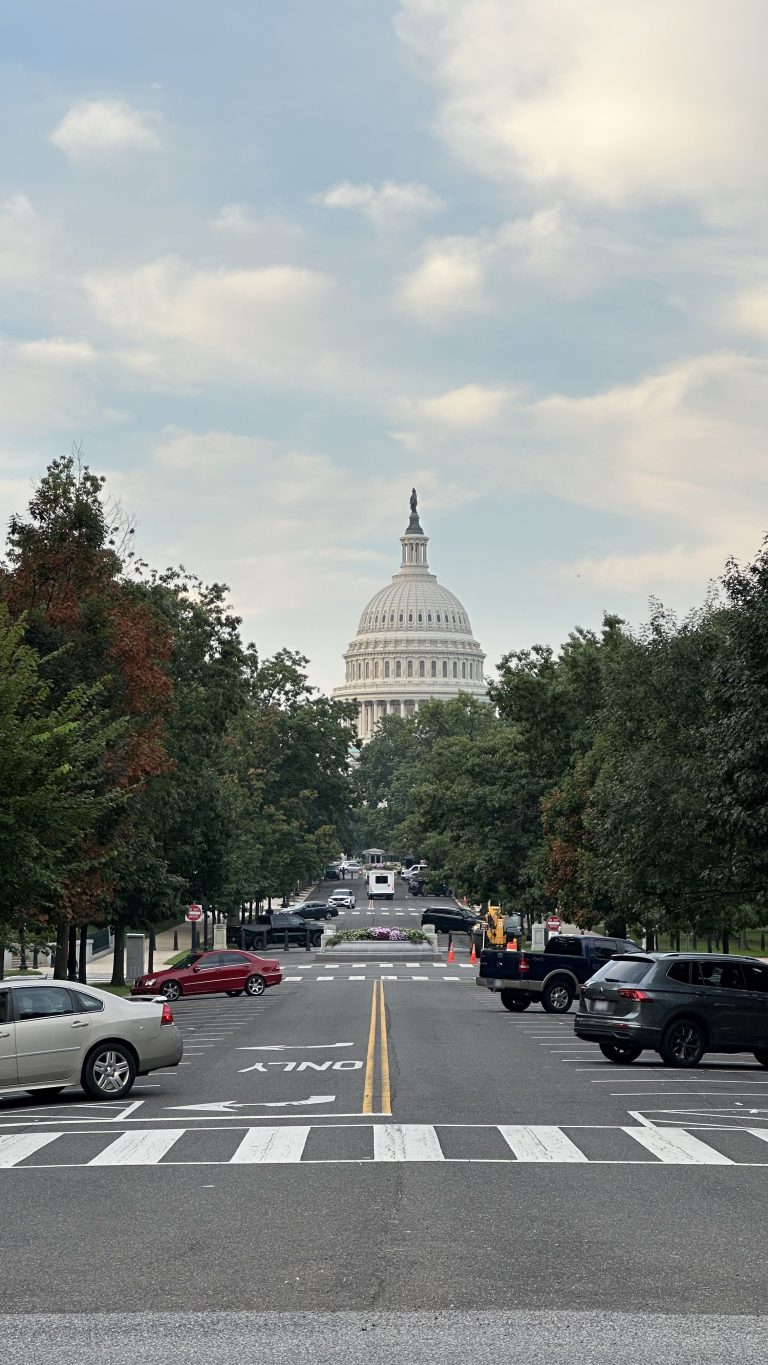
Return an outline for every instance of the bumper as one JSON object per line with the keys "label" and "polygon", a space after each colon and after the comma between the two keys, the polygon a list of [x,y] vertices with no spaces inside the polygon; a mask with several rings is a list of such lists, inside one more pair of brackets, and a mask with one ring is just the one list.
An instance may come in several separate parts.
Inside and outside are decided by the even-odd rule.
{"label": "bumper", "polygon": [[161,1026],[159,1037],[150,1040],[144,1039],[137,1046],[139,1057],[139,1074],[146,1074],[157,1069],[178,1065],[183,1055],[183,1039],[180,1031],[174,1024]]}
{"label": "bumper", "polygon": [[478,975],[475,979],[477,984],[493,991],[511,990],[522,993],[540,994],[541,983],[518,978],[510,979],[485,977]]}
{"label": "bumper", "polygon": [[581,1039],[598,1043],[606,1041],[631,1042],[641,1047],[656,1049],[660,1043],[661,1031],[629,1020],[598,1019],[591,1015],[577,1014],[574,1019],[574,1033]]}

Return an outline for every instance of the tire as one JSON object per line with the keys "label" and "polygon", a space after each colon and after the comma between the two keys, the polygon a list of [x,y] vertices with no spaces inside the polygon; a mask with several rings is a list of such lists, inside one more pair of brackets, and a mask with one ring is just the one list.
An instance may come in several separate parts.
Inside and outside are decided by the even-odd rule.
{"label": "tire", "polygon": [[321,944],[322,940],[320,936],[314,936],[311,940],[311,946],[314,948],[319,948]]}
{"label": "tire", "polygon": [[500,992],[501,1003],[504,1007],[511,1012],[522,1012],[528,1008],[532,1002],[530,996],[511,990],[504,990]]}
{"label": "tire", "polygon": [[94,1099],[120,1099],[127,1095],[133,1086],[137,1072],[135,1058],[125,1045],[115,1042],[106,1042],[93,1049],[86,1060],[83,1072],[82,1085],[87,1095]]}
{"label": "tire", "polygon": [[600,1042],[599,1048],[605,1058],[614,1064],[631,1064],[640,1056],[643,1049],[635,1045],[610,1042]]}
{"label": "tire", "polygon": [[264,993],[266,986],[265,980],[261,975],[253,974],[247,978],[245,985],[245,991],[248,996],[252,997],[256,997],[260,996]]}
{"label": "tire", "polygon": [[52,1100],[62,1093],[65,1087],[46,1087],[36,1090],[31,1090],[26,1092],[35,1098],[39,1098],[45,1100]]}
{"label": "tire", "polygon": [[232,990],[225,992],[229,997],[233,997],[240,996],[244,993],[242,989],[240,990]]}
{"label": "tire", "polygon": [[326,921],[331,921],[334,917],[333,911],[329,911],[325,913],[324,917]]}
{"label": "tire", "polygon": [[664,1033],[659,1050],[663,1061],[666,1066],[678,1068],[691,1068],[698,1065],[706,1049],[707,1040],[703,1028],[697,1021],[685,1017],[673,1022]]}
{"label": "tire", "polygon": [[754,1051],[753,1055],[760,1066],[768,1069],[768,1049],[759,1049]]}
{"label": "tire", "polygon": [[572,986],[566,978],[556,978],[546,985],[541,995],[541,1005],[546,1012],[555,1014],[568,1012],[574,999],[574,994]]}
{"label": "tire", "polygon": [[168,980],[161,985],[160,991],[169,1002],[178,1000],[182,994],[182,989],[180,983],[174,980]]}

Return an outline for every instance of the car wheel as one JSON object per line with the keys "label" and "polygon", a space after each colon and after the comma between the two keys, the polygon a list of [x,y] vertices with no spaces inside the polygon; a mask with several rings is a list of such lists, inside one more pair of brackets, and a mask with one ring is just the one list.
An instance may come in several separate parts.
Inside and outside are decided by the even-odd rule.
{"label": "car wheel", "polygon": [[660,1048],[660,1054],[665,1065],[677,1068],[689,1068],[697,1066],[705,1052],[706,1040],[702,1027],[695,1021],[690,1019],[678,1019],[672,1023],[663,1036]]}
{"label": "car wheel", "polygon": [[544,1010],[549,1013],[565,1013],[570,1009],[574,996],[571,984],[564,978],[556,978],[545,987],[541,995],[541,1003]]}
{"label": "car wheel", "polygon": [[170,980],[163,983],[160,989],[162,993],[168,1001],[175,1001],[179,999],[182,994],[182,989],[179,983],[174,980]]}
{"label": "car wheel", "polygon": [[521,1012],[527,1009],[532,1003],[530,996],[510,990],[504,990],[500,992],[502,1005],[508,1010],[512,1012]]}
{"label": "car wheel", "polygon": [[231,990],[226,992],[227,996],[234,997],[239,996],[243,994],[243,990]]}
{"label": "car wheel", "polygon": [[315,948],[319,948],[321,944],[322,940],[321,936],[314,936],[311,940],[311,946]]}
{"label": "car wheel", "polygon": [[602,1053],[610,1062],[618,1064],[629,1064],[633,1062],[640,1056],[643,1049],[635,1045],[609,1042],[602,1042],[598,1044]]}
{"label": "car wheel", "polygon": [[266,984],[264,978],[257,973],[248,977],[245,984],[245,990],[248,995],[254,997],[261,996],[264,992]]}
{"label": "car wheel", "polygon": [[60,1095],[66,1087],[47,1087],[40,1089],[26,1092],[35,1098],[40,1098],[44,1100],[53,1099]]}
{"label": "car wheel", "polygon": [[760,1049],[753,1052],[753,1054],[757,1062],[764,1068],[768,1068],[768,1049]]}
{"label": "car wheel", "polygon": [[324,917],[326,921],[331,921],[334,917],[333,911],[330,910],[325,913]]}
{"label": "car wheel", "polygon": [[88,1057],[85,1064],[82,1081],[83,1088],[90,1097],[96,1099],[119,1099],[128,1094],[133,1086],[136,1075],[136,1063],[132,1054],[127,1048],[118,1043],[107,1043],[94,1049]]}

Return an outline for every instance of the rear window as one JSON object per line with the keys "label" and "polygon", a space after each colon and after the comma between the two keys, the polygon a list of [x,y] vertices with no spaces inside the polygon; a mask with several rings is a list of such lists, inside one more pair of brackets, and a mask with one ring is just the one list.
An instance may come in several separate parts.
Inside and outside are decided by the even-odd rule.
{"label": "rear window", "polygon": [[583,940],[579,938],[554,936],[549,938],[544,950],[547,953],[581,957],[583,955],[582,948]]}
{"label": "rear window", "polygon": [[623,959],[619,958],[612,960],[604,965],[597,974],[602,980],[619,981],[635,984],[641,982],[648,974],[653,965],[652,960]]}

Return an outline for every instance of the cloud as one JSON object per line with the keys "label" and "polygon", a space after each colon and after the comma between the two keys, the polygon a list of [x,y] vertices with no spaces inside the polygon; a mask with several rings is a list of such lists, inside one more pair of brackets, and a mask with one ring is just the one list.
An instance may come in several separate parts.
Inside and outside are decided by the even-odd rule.
{"label": "cloud", "polygon": [[754,285],[737,296],[725,309],[725,320],[731,326],[764,339],[768,338],[768,283]]}
{"label": "cloud", "polygon": [[137,110],[119,100],[89,101],[84,100],[74,104],[50,135],[52,143],[74,160],[105,156],[126,151],[157,152],[162,145],[157,130],[157,119],[155,115]]}
{"label": "cloud", "polygon": [[444,200],[426,185],[418,182],[401,183],[392,181],[384,181],[378,187],[371,184],[345,181],[333,186],[315,198],[316,202],[331,208],[354,209],[361,212],[379,227],[391,227],[423,217],[443,212],[447,206]]}
{"label": "cloud", "polygon": [[47,263],[48,257],[48,232],[26,195],[19,193],[0,204],[0,286],[10,289],[28,288],[37,282]]}
{"label": "cloud", "polygon": [[729,541],[721,540],[698,545],[690,542],[677,544],[662,550],[652,550],[636,554],[611,554],[601,557],[592,555],[556,569],[555,577],[565,581],[577,576],[587,585],[600,589],[627,590],[664,598],[667,593],[675,593],[684,585],[696,596],[701,594],[703,585],[720,574],[733,546]]}
{"label": "cloud", "polygon": [[171,426],[162,433],[164,438],[154,449],[154,461],[165,470],[219,478],[223,470],[238,469],[252,474],[274,459],[274,443],[259,438],[222,431],[197,433]]}
{"label": "cloud", "polygon": [[417,266],[402,280],[397,297],[400,307],[412,317],[426,324],[435,326],[465,316],[487,312],[499,301],[499,286],[523,279],[540,284],[555,281],[560,289],[571,295],[587,283],[591,273],[579,235],[558,207],[549,207],[529,216],[507,221],[498,228],[473,235],[432,238],[423,246]]}
{"label": "cloud", "polygon": [[475,384],[468,384],[431,398],[404,402],[400,406],[402,411],[410,420],[414,420],[421,425],[459,431],[477,430],[497,425],[510,401],[512,390],[503,387],[496,388]]}
{"label": "cloud", "polygon": [[65,449],[89,424],[96,423],[112,424],[123,419],[123,414],[114,407],[114,394],[110,392],[108,400],[103,386],[105,362],[87,341],[55,337],[34,339],[27,342],[0,342],[0,407],[5,432],[38,433],[53,437],[54,443]]}
{"label": "cloud", "polygon": [[218,234],[236,239],[243,239],[271,249],[277,246],[286,247],[303,238],[304,233],[300,225],[277,215],[261,215],[250,205],[236,202],[223,205],[212,221],[212,227]]}
{"label": "cloud", "polygon": [[768,183],[762,133],[768,119],[768,93],[763,57],[768,43],[768,12],[762,0],[741,0],[737,7],[712,0],[612,0],[609,5],[583,0],[401,0],[395,28],[405,49],[416,56],[439,92],[438,128],[458,156],[493,179],[516,185],[520,178],[551,191],[618,206],[640,202],[689,201],[708,209],[728,207],[735,198],[751,201]]}
{"label": "cloud", "polygon": [[132,347],[126,354],[126,362],[145,377],[192,384],[214,378],[234,383],[255,375],[292,382],[310,374],[317,378],[333,373],[339,361],[335,346],[334,283],[322,272],[285,265],[246,269],[195,269],[179,259],[168,256],[131,270],[91,273],[84,283],[93,311]]}

